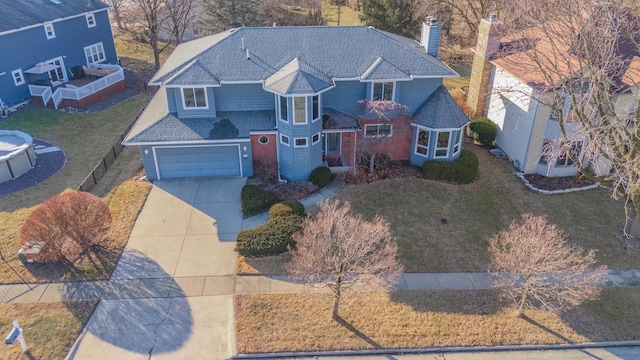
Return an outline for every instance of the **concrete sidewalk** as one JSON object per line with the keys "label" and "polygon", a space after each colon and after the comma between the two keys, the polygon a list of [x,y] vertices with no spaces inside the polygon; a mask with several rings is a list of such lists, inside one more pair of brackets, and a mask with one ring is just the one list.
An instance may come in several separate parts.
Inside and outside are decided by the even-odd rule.
{"label": "concrete sidewalk", "polygon": [[[245,276],[222,275],[212,276],[169,277],[62,283],[0,285],[0,303],[25,303],[88,299],[112,300],[117,299],[137,299],[214,296],[240,294],[278,293],[299,293],[317,291],[313,287],[296,283],[286,276],[245,275]],[[401,275],[397,290],[484,290],[492,288],[492,276],[487,273],[406,273]],[[640,286],[640,269],[618,269],[608,271],[607,287],[617,287]]]}

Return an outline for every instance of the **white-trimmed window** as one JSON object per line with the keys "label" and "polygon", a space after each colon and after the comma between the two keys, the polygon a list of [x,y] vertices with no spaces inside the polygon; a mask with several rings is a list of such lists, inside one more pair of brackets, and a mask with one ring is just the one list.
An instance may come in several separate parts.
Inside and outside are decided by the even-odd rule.
{"label": "white-trimmed window", "polygon": [[84,48],[85,56],[87,64],[91,64],[100,63],[106,60],[102,42],[100,42],[95,44],[88,46]]}
{"label": "white-trimmed window", "polygon": [[394,101],[394,90],[395,82],[373,82],[372,85],[372,95],[371,100],[376,101]]}
{"label": "white-trimmed window", "polygon": [[314,145],[320,142],[321,136],[320,132],[316,133],[312,136],[312,145]]}
{"label": "white-trimmed window", "polygon": [[316,95],[312,97],[312,121],[314,121],[314,122],[320,119],[320,112],[319,95]]}
{"label": "white-trimmed window", "polygon": [[44,28],[47,39],[52,39],[56,37],[54,28],[52,23],[46,23],[48,24],[44,24]]}
{"label": "white-trimmed window", "polygon": [[281,134],[280,137],[280,143],[287,146],[290,146],[290,140],[288,136]]}
{"label": "white-trimmed window", "polygon": [[460,152],[461,148],[461,142],[462,138],[461,134],[462,130],[455,130],[453,131],[454,135],[454,142],[453,155],[457,155]]}
{"label": "white-trimmed window", "polygon": [[429,149],[430,131],[418,128],[418,130],[415,153],[421,156],[428,157],[429,151]]}
{"label": "white-trimmed window", "polygon": [[23,74],[21,69],[17,69],[17,70],[12,71],[12,76],[14,83],[16,86],[23,85],[25,82]]}
{"label": "white-trimmed window", "polygon": [[52,59],[44,62],[55,66],[55,68],[48,71],[49,78],[54,85],[58,84],[62,82],[68,81],[67,73],[64,62],[63,57],[57,57],[59,58]]}
{"label": "white-trimmed window", "polygon": [[208,106],[205,87],[200,87],[198,88],[182,88],[182,93],[183,107],[186,109],[204,109],[208,108]]}
{"label": "white-trimmed window", "polygon": [[302,138],[294,138],[294,147],[307,147],[308,145],[308,139],[304,137],[300,137]]}
{"label": "white-trimmed window", "polygon": [[392,136],[392,124],[366,124],[365,127],[365,137],[370,138],[387,137]]}
{"label": "white-trimmed window", "polygon": [[88,28],[91,28],[96,26],[96,23],[95,16],[92,12],[91,14],[87,14],[85,15]]}
{"label": "white-trimmed window", "polygon": [[306,112],[306,97],[294,97],[293,99],[294,113],[294,118],[293,120],[294,124],[305,124],[307,123]]}
{"label": "white-trimmed window", "polygon": [[288,122],[288,102],[287,97],[279,96],[279,117],[281,121]]}
{"label": "white-trimmed window", "polygon": [[444,158],[449,156],[449,148],[451,136],[451,132],[447,131],[438,132],[436,138],[436,146],[435,151],[434,158]]}

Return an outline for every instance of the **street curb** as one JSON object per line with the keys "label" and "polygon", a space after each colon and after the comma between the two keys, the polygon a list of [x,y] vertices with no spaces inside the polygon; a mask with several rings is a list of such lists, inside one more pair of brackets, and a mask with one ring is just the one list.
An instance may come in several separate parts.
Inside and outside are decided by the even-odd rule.
{"label": "street curb", "polygon": [[564,344],[534,345],[515,345],[451,347],[414,348],[404,349],[388,349],[356,350],[297,352],[267,353],[243,354],[237,354],[231,357],[233,359],[274,359],[323,356],[324,357],[353,356],[353,357],[364,356],[387,355],[412,355],[442,353],[464,353],[487,352],[527,351],[550,350],[559,350],[582,349],[634,346],[640,346],[640,340],[629,340],[627,341],[617,341],[595,342]]}

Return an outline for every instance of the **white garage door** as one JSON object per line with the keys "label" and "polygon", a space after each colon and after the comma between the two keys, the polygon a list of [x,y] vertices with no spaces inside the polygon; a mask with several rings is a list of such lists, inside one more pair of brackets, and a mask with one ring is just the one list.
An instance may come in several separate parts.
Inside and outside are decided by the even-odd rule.
{"label": "white garage door", "polygon": [[155,148],[159,179],[217,176],[241,176],[241,165],[238,145],[223,145],[217,146],[178,147],[172,148]]}

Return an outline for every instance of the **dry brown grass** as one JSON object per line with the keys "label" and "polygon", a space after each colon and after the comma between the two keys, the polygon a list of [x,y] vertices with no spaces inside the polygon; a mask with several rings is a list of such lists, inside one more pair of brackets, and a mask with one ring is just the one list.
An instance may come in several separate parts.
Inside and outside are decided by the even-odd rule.
{"label": "dry brown grass", "polygon": [[[528,311],[529,320],[518,318],[515,309],[501,305],[492,291],[400,291],[387,295],[379,293],[352,293],[341,306],[342,323],[331,321],[330,317],[332,301],[331,294],[273,294],[236,296],[236,343],[238,353],[293,351],[309,351],[359,349],[522,344],[552,344],[576,342],[635,339],[640,335],[640,323],[635,309],[640,305],[640,288],[613,288],[606,289],[601,301],[589,303],[561,317],[542,311]],[[611,303],[616,305],[612,310]]]}
{"label": "dry brown grass", "polygon": [[[133,226],[151,188],[151,183],[144,181],[128,180],[117,186],[103,198],[108,204],[112,217],[112,225],[107,236],[108,242],[105,247],[83,262],[75,265],[75,269],[59,264],[33,265],[23,265],[15,255],[0,263],[0,283],[42,282],[67,280],[100,279],[108,278],[123,248],[126,244]],[[9,214],[10,219],[3,218],[4,222],[0,224],[4,231],[11,232],[18,231],[23,221],[35,207],[27,209],[22,209]]]}
{"label": "dry brown grass", "polygon": [[[11,323],[15,318],[24,330],[24,336],[30,352],[31,359],[50,360],[59,360],[65,356],[93,312],[97,303],[96,301],[68,301],[70,302],[48,303],[14,304],[0,304],[0,331],[6,335],[12,327]],[[27,355],[23,354],[19,344],[15,344],[11,347],[5,346],[0,347],[0,358],[6,360],[27,359]]]}
{"label": "dry brown grass", "polygon": [[[625,250],[623,244],[616,237],[622,230],[624,223],[623,203],[611,199],[609,190],[597,190],[552,196],[533,193],[525,188],[519,179],[511,174],[515,169],[502,159],[497,159],[490,155],[486,149],[470,145],[464,145],[478,155],[480,162],[478,180],[468,185],[455,185],[421,179],[389,179],[361,185],[347,185],[337,198],[351,203],[352,210],[362,214],[365,219],[371,219],[377,214],[388,220],[399,244],[399,258],[407,272],[461,272],[486,271],[488,263],[487,242],[492,235],[505,228],[522,214],[547,215],[548,219],[569,235],[569,242],[577,244],[588,250],[597,249],[596,259],[612,268],[634,268],[640,264],[640,252]],[[272,268],[272,264],[266,264],[269,258],[264,258],[257,262],[250,262],[256,272]],[[447,226],[440,223],[442,218],[447,219]]]}

